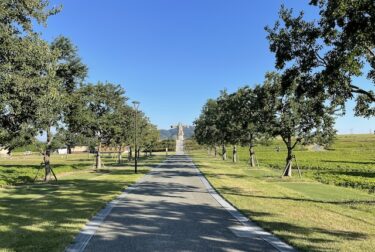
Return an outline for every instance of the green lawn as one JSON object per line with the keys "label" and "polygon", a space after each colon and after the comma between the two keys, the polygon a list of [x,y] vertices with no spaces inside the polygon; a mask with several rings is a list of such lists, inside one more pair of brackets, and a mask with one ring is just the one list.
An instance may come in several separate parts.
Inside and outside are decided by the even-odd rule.
{"label": "green lawn", "polygon": [[[329,150],[315,151],[302,146],[298,146],[295,153],[299,166],[302,168],[304,176],[324,183],[356,188],[362,189],[368,191],[375,192],[375,135],[364,134],[362,135],[338,135],[334,143]],[[285,166],[286,150],[284,143],[279,139],[275,139],[269,146],[259,145],[255,146],[256,155],[260,165],[274,168],[279,170],[280,175]],[[249,156],[247,147],[239,147],[238,156],[243,162],[247,162]],[[229,146],[228,151],[228,156],[232,157],[231,149]],[[280,146],[280,152],[276,151],[276,146]]]}
{"label": "green lawn", "polygon": [[[0,157],[0,187],[4,186],[21,184],[32,183],[38,170],[41,166],[42,159],[43,159],[42,155],[35,154],[28,156],[24,156],[23,153],[14,153],[11,158],[5,157]],[[69,173],[93,168],[95,161],[95,155],[87,153],[81,153],[77,154],[65,155],[51,154],[51,165],[55,173],[61,176]],[[117,154],[108,154],[104,153],[102,156],[102,161],[105,165],[109,164],[110,166],[116,162],[117,158]],[[37,181],[43,180],[44,176],[44,171],[42,168],[38,174]],[[125,162],[127,157],[123,156]]]}
{"label": "green lawn", "polygon": [[340,187],[320,183],[306,177],[301,180],[297,177],[281,179],[280,171],[262,166],[252,170],[245,162],[236,164],[213,157],[202,151],[194,151],[190,153],[194,161],[210,182],[216,188],[218,192],[241,211],[264,228],[274,233],[298,249],[305,251],[372,251],[375,247],[375,195],[356,189]]}
{"label": "green lawn", "polygon": [[[25,156],[21,153],[14,153],[11,158],[5,157],[0,157],[0,187],[10,185],[23,184],[32,182],[37,172],[38,168],[40,168],[43,157],[36,154]],[[94,163],[94,154],[81,154],[61,155],[53,154],[51,157],[51,165],[56,174],[59,174],[87,169],[92,167]],[[37,180],[41,180],[44,175],[44,170],[40,170]],[[113,161],[112,159],[105,156],[104,159],[104,163]]]}
{"label": "green lawn", "polygon": [[[152,165],[156,165],[164,159],[164,155],[157,155],[150,158],[140,160],[139,174],[134,174],[132,164],[126,164],[117,167],[110,158],[105,158],[106,168],[98,172],[91,171],[92,161],[86,156],[70,156],[67,160],[54,156],[53,163],[57,168],[59,181],[48,184],[24,185],[5,188],[0,189],[0,250],[11,251],[63,251],[86,222],[108,202],[120,194],[123,189],[133,183],[147,172]],[[14,174],[21,172],[16,169],[26,170],[31,169],[30,175],[34,175],[36,167],[28,167],[34,162],[40,162],[33,159],[24,161],[16,158],[7,162],[6,169],[15,170]],[[8,174],[2,170],[1,175]]]}

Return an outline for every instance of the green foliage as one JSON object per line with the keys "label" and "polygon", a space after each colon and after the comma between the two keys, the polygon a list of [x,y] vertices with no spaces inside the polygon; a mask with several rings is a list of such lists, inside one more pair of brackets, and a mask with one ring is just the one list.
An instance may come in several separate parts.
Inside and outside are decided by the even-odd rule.
{"label": "green foliage", "polygon": [[[281,136],[289,151],[293,150],[297,144],[307,144],[321,142],[328,145],[336,131],[333,128],[334,121],[332,116],[332,112],[328,108],[324,106],[323,102],[320,97],[312,97],[299,95],[297,96],[295,91],[300,79],[294,81],[287,90],[283,91],[281,89],[280,77],[274,73],[268,73],[266,76],[267,80],[271,85],[265,85],[264,88],[269,87],[272,94],[274,94],[276,108],[275,119],[270,122],[272,126],[275,136]],[[291,160],[289,156],[292,153],[288,153],[287,162]]]}
{"label": "green foliage", "polygon": [[1,130],[0,145],[13,149],[25,139],[27,144],[31,136],[35,135],[36,131],[35,127],[30,127],[38,116],[38,108],[43,90],[49,85],[50,77],[53,76],[53,65],[51,65],[56,56],[49,48],[48,43],[40,39],[39,35],[33,31],[33,23],[45,24],[48,17],[58,12],[58,8],[47,10],[48,1],[37,0],[19,1],[5,0],[0,2],[0,95],[0,126]]}
{"label": "green foliage", "polygon": [[198,119],[194,121],[195,126],[194,135],[195,140],[200,144],[207,144],[213,146],[219,144],[223,141],[221,138],[220,132],[217,126],[217,122],[219,119],[218,110],[218,106],[217,101],[213,100],[214,99],[209,99],[203,107],[201,114]]}
{"label": "green foliage", "polygon": [[190,153],[192,151],[201,149],[201,146],[195,141],[197,140],[191,139],[187,139],[185,140],[184,141],[184,148],[186,152]]}
{"label": "green foliage", "polygon": [[70,125],[71,131],[83,134],[87,137],[96,139],[98,141],[109,145],[114,136],[115,126],[113,123],[118,116],[118,111],[124,104],[127,99],[124,95],[125,91],[120,86],[109,83],[100,83],[100,82],[95,85],[91,84],[85,85],[79,88],[75,95],[76,111],[73,118],[71,119],[73,123]]}
{"label": "green foliage", "polygon": [[[163,140],[156,142],[152,149],[153,152],[165,152],[166,148],[168,148],[168,151],[172,152],[175,151],[176,144],[175,140]],[[187,140],[184,141],[185,146],[186,148],[186,142]]]}
{"label": "green foliage", "polygon": [[293,11],[282,6],[279,13],[280,19],[272,28],[266,27],[270,44],[270,50],[276,54],[276,68],[284,70],[282,84],[284,90],[288,89],[296,78],[300,79],[296,90],[298,95],[306,94],[311,97],[326,96],[334,106],[339,106],[343,109],[347,100],[356,97],[357,101],[355,112],[358,116],[370,117],[375,115],[375,94],[373,89],[366,89],[366,85],[359,86],[354,78],[365,75],[374,88],[375,82],[375,40],[373,34],[375,34],[375,22],[373,17],[375,13],[375,8],[372,0],[357,1],[335,0],[312,0],[310,4],[319,7],[320,19],[316,21],[305,21],[303,13],[293,17]]}
{"label": "green foliage", "polygon": [[327,145],[331,143],[336,132],[333,127],[334,122],[332,109],[324,105],[324,96],[311,97],[304,95],[297,95],[297,86],[301,79],[295,79],[286,91],[282,89],[281,76],[274,72],[266,73],[266,78],[262,86],[257,86],[253,89],[246,87],[240,88],[236,93],[228,94],[224,90],[216,100],[209,100],[204,107],[200,116],[195,122],[195,137],[198,143],[213,146],[219,143],[223,145],[222,155],[224,160],[226,155],[225,144],[236,145],[240,143],[243,145],[250,145],[250,150],[251,166],[255,166],[255,156],[254,146],[257,140],[261,140],[265,141],[272,136],[276,137],[280,135],[288,149],[286,161],[288,171],[285,175],[291,176],[291,161],[293,157],[293,149],[299,144],[317,143]]}
{"label": "green foliage", "polygon": [[88,71],[87,66],[83,64],[78,54],[78,50],[68,38],[61,36],[55,39],[51,44],[51,49],[59,52],[58,62],[58,66],[56,72],[56,76],[62,80],[64,89],[66,93],[70,94],[74,92],[79,84],[87,77],[87,73]]}
{"label": "green foliage", "polygon": [[158,131],[156,126],[150,123],[149,118],[145,117],[143,113],[138,113],[137,128],[137,143],[138,147],[142,147],[148,152],[152,151],[157,142],[159,141],[160,137],[160,132]]}
{"label": "green foliage", "polygon": [[130,106],[123,104],[124,105],[117,107],[119,108],[115,111],[117,115],[113,117],[113,122],[112,120],[113,128],[113,137],[110,144],[120,148],[125,145],[130,145],[133,143],[134,139],[134,116],[135,112]]}

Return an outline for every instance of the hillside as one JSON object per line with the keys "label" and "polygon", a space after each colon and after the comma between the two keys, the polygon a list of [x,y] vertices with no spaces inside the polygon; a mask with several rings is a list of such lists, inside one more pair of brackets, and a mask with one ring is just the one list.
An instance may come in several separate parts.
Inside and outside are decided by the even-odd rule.
{"label": "hillside", "polygon": [[[161,140],[170,139],[175,139],[177,135],[177,129],[175,128],[171,129],[167,129],[169,130],[163,129],[161,129],[159,130],[160,134],[160,138]],[[194,126],[190,126],[186,128],[184,126],[184,135],[185,139],[187,139],[192,138],[192,137],[194,133]]]}

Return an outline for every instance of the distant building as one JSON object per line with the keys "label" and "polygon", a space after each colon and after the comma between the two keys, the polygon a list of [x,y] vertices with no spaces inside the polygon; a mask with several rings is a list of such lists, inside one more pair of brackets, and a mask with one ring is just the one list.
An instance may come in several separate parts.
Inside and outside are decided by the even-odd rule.
{"label": "distant building", "polygon": [[87,146],[76,146],[72,148],[71,149],[71,153],[82,153],[87,152],[89,151],[89,147]]}
{"label": "distant building", "polygon": [[66,148],[59,148],[61,149],[57,149],[57,153],[61,155],[68,154],[68,149]]}

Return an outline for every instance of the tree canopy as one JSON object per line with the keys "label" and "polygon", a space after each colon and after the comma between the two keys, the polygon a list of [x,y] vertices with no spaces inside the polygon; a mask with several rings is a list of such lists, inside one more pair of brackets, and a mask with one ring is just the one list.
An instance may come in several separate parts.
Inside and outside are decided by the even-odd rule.
{"label": "tree canopy", "polygon": [[[319,8],[320,19],[311,21],[305,20],[303,11],[295,16],[292,10],[282,6],[279,13],[279,19],[272,28],[266,27],[270,44],[270,50],[275,53],[276,59],[275,67],[283,71],[282,86],[285,91],[295,79],[299,79],[298,86],[296,90],[297,94],[307,94],[312,97],[323,94],[327,95],[327,99],[335,106],[340,106],[345,112],[345,102],[349,99],[356,98],[355,114],[358,116],[371,117],[375,115],[375,95],[374,91],[375,79],[375,8],[372,0],[357,1],[333,0],[312,0],[310,4]],[[358,77],[366,77],[372,88],[359,84]]]}

